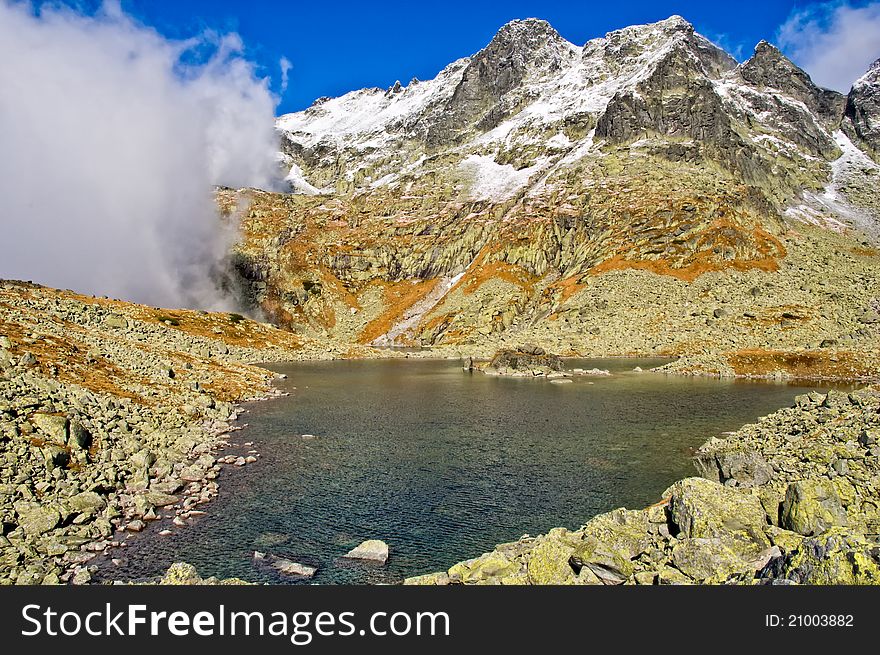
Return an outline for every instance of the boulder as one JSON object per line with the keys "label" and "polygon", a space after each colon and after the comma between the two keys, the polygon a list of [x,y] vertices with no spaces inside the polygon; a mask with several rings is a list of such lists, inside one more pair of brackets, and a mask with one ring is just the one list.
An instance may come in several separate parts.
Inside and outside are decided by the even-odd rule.
{"label": "boulder", "polygon": [[361,560],[385,564],[389,555],[389,546],[383,541],[375,539],[371,539],[363,542],[342,557],[346,559]]}
{"label": "boulder", "polygon": [[569,561],[574,551],[573,547],[562,539],[544,538],[530,552],[527,565],[528,583],[535,585],[568,585],[576,583],[575,572]]}
{"label": "boulder", "polygon": [[447,576],[450,581],[466,584],[483,583],[495,583],[502,584],[506,580],[520,572],[520,566],[506,555],[496,550],[476,558],[455,564],[448,571]]}
{"label": "boulder", "polygon": [[760,500],[756,495],[701,478],[688,478],[675,483],[665,494],[670,496],[669,510],[672,523],[677,527],[682,538],[720,538],[729,536],[736,537],[741,549],[740,553],[763,550],[771,545],[764,532],[767,525],[766,515]]}
{"label": "boulder", "polygon": [[57,526],[61,520],[61,515],[57,509],[37,503],[22,500],[14,503],[14,507],[18,517],[17,521],[27,535],[39,535],[48,532]]}
{"label": "boulder", "polygon": [[92,436],[89,431],[82,426],[79,422],[74,420],[69,422],[68,431],[67,445],[73,449],[80,450],[88,449],[92,441]]}
{"label": "boulder", "polygon": [[156,459],[155,455],[151,452],[147,450],[141,450],[131,455],[130,461],[132,466],[137,469],[147,469],[155,463]]}
{"label": "boulder", "polygon": [[695,580],[721,582],[731,575],[743,573],[753,573],[759,567],[755,558],[748,559],[743,556],[738,544],[729,536],[723,537],[683,539],[674,546],[672,552],[672,560],[676,568]]}
{"label": "boulder", "polygon": [[773,470],[761,454],[754,450],[743,448],[724,449],[716,446],[725,443],[721,440],[713,439],[698,450],[693,459],[696,467],[701,476],[713,481],[723,484],[729,480],[735,480],[739,486],[752,487],[763,485],[770,481],[773,475]]}
{"label": "boulder", "polygon": [[96,513],[102,509],[106,504],[105,500],[98,493],[90,491],[86,491],[77,494],[68,499],[67,502],[71,509],[81,513],[91,515]]}
{"label": "boulder", "polygon": [[589,521],[582,530],[585,539],[592,538],[603,544],[608,548],[619,553],[628,559],[634,558],[647,549],[649,543],[648,522],[648,510],[629,510],[621,508],[598,516]]}
{"label": "boulder", "polygon": [[37,430],[39,432],[48,439],[59,444],[66,444],[68,436],[68,428],[69,422],[67,418],[61,415],[36,413],[31,416],[31,422]]}
{"label": "boulder", "polygon": [[807,536],[819,535],[833,526],[847,526],[847,516],[835,487],[830,481],[813,479],[794,482],[787,487],[780,514],[780,527]]}
{"label": "boulder", "polygon": [[589,577],[595,576],[602,584],[611,585],[622,584],[634,574],[634,566],[627,553],[616,549],[611,545],[603,543],[593,537],[589,537],[573,551],[570,561],[579,578],[587,579],[585,568],[589,573]]}
{"label": "boulder", "polygon": [[438,572],[406,578],[403,583],[405,585],[418,585],[443,586],[450,584],[450,579],[447,573],[443,572]]}
{"label": "boulder", "polygon": [[106,327],[118,329],[125,329],[129,327],[129,324],[126,318],[118,315],[110,314],[105,317],[103,323]]}
{"label": "boulder", "polygon": [[780,577],[801,584],[826,585],[880,585],[880,570],[877,547],[862,536],[851,532],[844,528],[832,527],[820,536],[806,538],[798,549],[784,560]]}
{"label": "boulder", "polygon": [[144,493],[143,496],[150,505],[157,507],[162,507],[175,504],[179,499],[175,496],[157,491],[150,490]]}
{"label": "boulder", "polygon": [[527,353],[523,348],[515,350],[507,349],[498,351],[491,359],[488,368],[497,371],[511,370],[521,372],[539,372],[561,371],[565,367],[562,358],[556,355],[546,353],[543,349],[531,347]]}
{"label": "boulder", "polygon": [[159,582],[160,585],[247,585],[248,583],[237,578],[231,578],[220,580],[213,577],[203,579],[199,575],[196,568],[190,564],[182,562],[178,562],[171,565],[166,573]]}

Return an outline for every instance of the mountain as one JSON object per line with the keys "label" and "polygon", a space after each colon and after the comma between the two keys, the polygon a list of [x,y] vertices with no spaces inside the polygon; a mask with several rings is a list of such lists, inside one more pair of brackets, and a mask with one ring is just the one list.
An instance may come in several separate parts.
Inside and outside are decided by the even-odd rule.
{"label": "mountain", "polygon": [[[877,157],[880,120],[877,63],[847,96],[820,87],[770,43],[762,41],[742,65],[677,16],[653,24],[628,27],[578,46],[563,39],[546,21],[531,19],[509,22],[480,53],[451,63],[432,80],[355,91],[276,119],[291,194],[222,190],[221,202],[230,212],[247,201],[235,263],[255,301],[272,320],[295,331],[345,343],[416,345],[481,352],[529,339],[562,352],[588,354],[778,352],[820,348],[874,348],[880,260],[873,245],[878,233]],[[729,355],[716,368],[733,369]]]}

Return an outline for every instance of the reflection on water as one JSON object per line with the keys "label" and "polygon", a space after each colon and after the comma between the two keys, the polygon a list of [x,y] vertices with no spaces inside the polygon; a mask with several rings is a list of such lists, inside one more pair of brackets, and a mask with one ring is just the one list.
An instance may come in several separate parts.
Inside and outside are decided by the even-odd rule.
{"label": "reflection on water", "polygon": [[[773,383],[677,377],[631,371],[637,365],[645,369],[661,362],[643,359],[572,362],[570,366],[609,368],[613,377],[580,378],[562,386],[545,381],[502,378],[463,373],[456,362],[412,360],[301,363],[271,367],[290,376],[281,384],[292,393],[288,398],[249,405],[248,428],[233,435],[235,444],[253,440],[262,457],[259,464],[222,473],[220,498],[193,525],[166,538],[156,536],[157,527],[131,540],[122,565],[104,573],[116,578],[154,576],[175,561],[191,561],[203,575],[236,576],[255,581],[286,582],[264,568],[256,568],[251,557],[255,548],[319,567],[315,583],[364,583],[398,581],[404,577],[440,569],[527,533],[538,534],[556,526],[577,527],[596,514],[619,506],[640,507],[654,502],[672,481],[694,473],[688,455],[709,437],[736,428],[784,405],[811,387]],[[387,567],[344,566],[337,558],[365,538],[383,538],[392,548]],[[305,441],[302,434],[318,435]]]}

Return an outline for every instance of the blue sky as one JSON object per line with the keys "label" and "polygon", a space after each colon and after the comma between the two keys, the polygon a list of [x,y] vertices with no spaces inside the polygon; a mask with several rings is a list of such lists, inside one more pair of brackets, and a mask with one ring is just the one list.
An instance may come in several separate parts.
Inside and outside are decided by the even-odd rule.
{"label": "blue sky", "polygon": [[[749,56],[758,40],[783,41],[783,48],[811,73],[811,64],[820,76],[827,61],[815,63],[825,49],[820,37],[839,42],[840,35],[827,33],[831,12],[842,7],[877,9],[871,17],[880,17],[880,2],[798,2],[771,0],[649,2],[634,0],[623,2],[522,1],[488,2],[452,0],[439,3],[400,2],[282,1],[187,0],[178,2],[147,0],[120,0],[125,11],[171,38],[186,38],[207,29],[222,32],[237,32],[245,42],[247,57],[257,62],[263,75],[271,76],[273,90],[281,95],[278,114],[305,108],[319,96],[333,96],[367,86],[388,87],[398,79],[405,83],[414,76],[424,80],[432,77],[450,61],[472,54],[485,46],[500,26],[513,19],[533,16],[546,19],[566,38],[578,45],[619,27],[662,19],[678,13],[694,24],[698,30],[741,59]],[[854,14],[850,22],[868,31],[856,48],[870,50],[876,40],[877,48],[863,57],[880,57],[880,23],[867,25],[864,15]],[[282,94],[279,62],[283,56],[292,63],[287,90]],[[67,3],[86,8],[99,0],[71,0]],[[793,33],[787,29],[782,37],[779,29],[792,27],[792,17],[801,19]],[[854,78],[859,74],[831,72],[826,79],[833,80],[836,73]],[[809,48],[798,40],[807,38],[817,42]],[[837,55],[842,61],[853,60],[845,51]]]}

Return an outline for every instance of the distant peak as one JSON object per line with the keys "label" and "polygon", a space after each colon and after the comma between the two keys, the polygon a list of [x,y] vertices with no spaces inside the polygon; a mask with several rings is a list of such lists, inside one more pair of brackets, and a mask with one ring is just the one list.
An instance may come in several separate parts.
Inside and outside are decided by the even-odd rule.
{"label": "distant peak", "polygon": [[512,20],[500,28],[491,41],[490,45],[505,45],[517,43],[532,43],[537,41],[554,42],[563,42],[564,40],[552,26],[545,20],[534,18]]}
{"label": "distant peak", "polygon": [[775,46],[767,41],[762,39],[755,45],[754,55],[770,56],[783,56],[780,50]]}
{"label": "distant peak", "polygon": [[666,19],[655,23],[655,25],[662,26],[671,29],[693,31],[694,27],[691,23],[679,15],[673,15]]}
{"label": "distant peak", "polygon": [[[765,40],[761,40],[755,47],[753,55],[741,66],[744,76],[752,81],[759,81],[755,78],[779,77],[779,70],[788,70],[799,76],[807,75],[782,53],[777,47]],[[776,73],[770,72],[777,69]]]}
{"label": "distant peak", "polygon": [[550,30],[555,31],[547,21],[540,19],[531,17],[523,19],[515,19],[505,24],[499,29],[498,34],[509,33],[513,33],[523,31],[537,31]]}
{"label": "distant peak", "polygon": [[865,74],[860,77],[855,84],[873,83],[880,80],[880,59],[879,57],[868,69]]}

